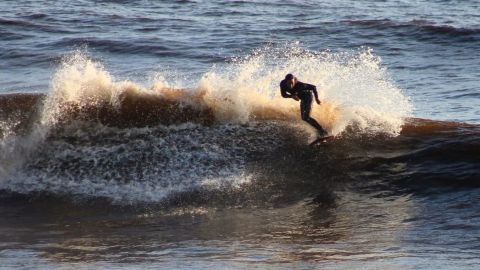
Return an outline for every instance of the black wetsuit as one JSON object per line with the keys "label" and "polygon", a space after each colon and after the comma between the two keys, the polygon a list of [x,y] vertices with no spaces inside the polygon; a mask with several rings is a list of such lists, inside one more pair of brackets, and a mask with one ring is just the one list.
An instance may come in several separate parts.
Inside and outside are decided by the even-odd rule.
{"label": "black wetsuit", "polygon": [[280,84],[281,92],[282,97],[287,98],[292,98],[296,96],[301,100],[300,104],[301,118],[319,131],[320,135],[323,136],[327,135],[327,133],[317,121],[310,116],[311,108],[313,99],[312,96],[312,91],[316,98],[318,97],[316,86],[298,81],[297,81],[295,85],[292,89],[288,89],[287,85],[287,81],[283,80]]}

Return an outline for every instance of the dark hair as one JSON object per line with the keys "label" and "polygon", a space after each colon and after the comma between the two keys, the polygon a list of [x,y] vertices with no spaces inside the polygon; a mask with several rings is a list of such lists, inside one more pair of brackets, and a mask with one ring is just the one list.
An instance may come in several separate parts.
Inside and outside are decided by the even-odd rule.
{"label": "dark hair", "polygon": [[292,74],[288,74],[285,76],[285,80],[290,80],[294,79],[294,76]]}

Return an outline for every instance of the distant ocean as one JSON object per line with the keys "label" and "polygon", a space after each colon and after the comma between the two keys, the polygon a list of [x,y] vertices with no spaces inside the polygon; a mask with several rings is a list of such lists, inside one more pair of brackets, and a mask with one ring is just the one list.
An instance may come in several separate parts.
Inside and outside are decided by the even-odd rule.
{"label": "distant ocean", "polygon": [[[0,246],[0,269],[213,269],[479,269],[480,260],[480,1],[130,1],[4,1],[0,2]],[[298,102],[280,97],[279,82],[290,72],[301,81],[317,85],[322,105],[313,105],[312,114],[336,139],[314,146],[309,146],[316,133],[300,119]]]}

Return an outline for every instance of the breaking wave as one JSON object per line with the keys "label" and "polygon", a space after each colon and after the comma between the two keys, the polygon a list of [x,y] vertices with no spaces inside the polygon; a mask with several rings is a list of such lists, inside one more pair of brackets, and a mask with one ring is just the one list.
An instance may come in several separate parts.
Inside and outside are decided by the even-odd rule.
{"label": "breaking wave", "polygon": [[[2,127],[0,185],[1,190],[23,194],[42,193],[108,198],[117,203],[160,202],[176,194],[201,190],[246,190],[260,179],[266,179],[262,185],[289,174],[288,171],[271,167],[277,158],[299,148],[308,152],[307,141],[314,136],[312,130],[300,120],[298,102],[281,98],[278,87],[279,81],[288,73],[295,73],[300,80],[317,85],[322,106],[314,105],[312,115],[331,133],[340,137],[338,143],[373,138],[394,138],[400,134],[405,120],[411,114],[412,106],[409,100],[390,78],[379,58],[368,49],[346,53],[314,52],[294,47],[264,47],[245,57],[235,58],[206,72],[193,87],[185,88],[170,82],[159,74],[151,85],[147,87],[132,81],[115,79],[102,64],[91,60],[85,52],[77,51],[65,57],[52,79],[48,94],[20,94],[6,95],[0,98],[3,110],[0,114]],[[296,155],[292,159],[305,159]]]}
{"label": "breaking wave", "polygon": [[[153,118],[164,124],[189,121],[222,122],[244,123],[253,119],[267,120],[271,119],[298,120],[298,103],[279,97],[278,84],[285,74],[291,72],[299,75],[299,79],[318,85],[323,106],[313,106],[313,115],[334,134],[341,134],[347,126],[355,125],[363,133],[375,133],[382,132],[395,136],[400,132],[403,119],[410,114],[412,107],[409,100],[391,80],[379,58],[373,55],[371,50],[365,50],[355,53],[336,54],[325,52],[310,52],[297,47],[290,48],[266,48],[256,51],[247,57],[234,59],[228,64],[214,67],[202,77],[197,85],[189,89],[183,89],[167,83],[160,75],[151,87],[144,87],[131,81],[116,81],[101,64],[92,61],[83,53],[77,52],[66,58],[52,80],[51,87],[46,99],[42,116],[42,123],[48,125],[80,114],[89,119],[97,117],[102,123],[120,125],[127,123],[134,126],[148,124],[140,118],[145,117],[155,124]],[[197,112],[202,112],[197,120]],[[112,117],[116,113],[120,116]]]}

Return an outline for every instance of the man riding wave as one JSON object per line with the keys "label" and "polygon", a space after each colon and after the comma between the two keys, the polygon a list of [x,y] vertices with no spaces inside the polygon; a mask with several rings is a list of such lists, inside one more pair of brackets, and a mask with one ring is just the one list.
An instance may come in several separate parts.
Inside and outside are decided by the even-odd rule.
{"label": "man riding wave", "polygon": [[319,133],[320,137],[324,137],[328,134],[318,122],[310,116],[311,109],[312,103],[312,92],[314,96],[316,103],[319,104],[321,103],[318,97],[316,86],[298,81],[296,77],[291,74],[287,74],[280,84],[280,88],[282,97],[287,98],[291,98],[297,101],[300,100],[300,106],[301,118],[315,128]]}

